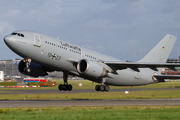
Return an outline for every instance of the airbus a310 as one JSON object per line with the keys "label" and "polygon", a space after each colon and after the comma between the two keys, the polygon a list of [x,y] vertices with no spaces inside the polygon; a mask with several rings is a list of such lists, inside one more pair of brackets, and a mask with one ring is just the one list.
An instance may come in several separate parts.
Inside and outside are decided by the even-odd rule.
{"label": "airbus a310", "polygon": [[180,78],[179,76],[170,76],[162,75],[161,73],[163,66],[176,71],[175,67],[180,65],[180,64],[166,63],[166,61],[170,53],[177,38],[174,36],[169,34],[164,37],[145,57],[140,60],[136,62],[127,62],[84,48],[47,35],[41,33],[30,31],[16,31],[11,34],[4,37],[4,41],[9,48],[14,52],[20,56],[25,58],[19,62],[18,68],[21,73],[32,77],[45,76],[49,74],[47,72],[59,71],[63,71],[63,78],[64,84],[59,84],[59,90],[70,91],[72,90],[72,85],[68,84],[68,75],[78,76],[88,80],[96,82],[101,84],[95,86],[95,91],[109,91],[109,85],[120,86],[133,86],[150,84],[154,83],[163,82],[167,79],[176,79]]}

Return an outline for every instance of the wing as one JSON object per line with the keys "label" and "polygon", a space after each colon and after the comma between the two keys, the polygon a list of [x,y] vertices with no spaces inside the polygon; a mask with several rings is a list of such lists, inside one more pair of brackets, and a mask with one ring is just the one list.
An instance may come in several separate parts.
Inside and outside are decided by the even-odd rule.
{"label": "wing", "polygon": [[110,67],[117,69],[115,70],[120,70],[130,68],[134,70],[135,71],[140,72],[139,68],[149,68],[155,71],[158,71],[157,67],[158,68],[166,67],[172,70],[177,71],[175,68],[176,67],[180,67],[180,64],[174,63],[142,63],[138,62],[134,63],[130,62],[103,62]]}
{"label": "wing", "polygon": [[[166,67],[172,70],[177,71],[175,67],[180,67],[180,64],[174,63],[148,63],[134,62],[136,63],[130,62],[118,62],[112,61],[114,62],[104,61],[98,61],[96,62],[100,62],[105,64],[112,68],[114,71],[119,70],[125,69],[129,68],[135,71],[140,72],[139,68],[149,68],[155,71],[159,71],[158,70],[157,68],[161,68]],[[71,63],[75,66],[77,65],[80,60],[81,59],[67,59],[65,60]]]}

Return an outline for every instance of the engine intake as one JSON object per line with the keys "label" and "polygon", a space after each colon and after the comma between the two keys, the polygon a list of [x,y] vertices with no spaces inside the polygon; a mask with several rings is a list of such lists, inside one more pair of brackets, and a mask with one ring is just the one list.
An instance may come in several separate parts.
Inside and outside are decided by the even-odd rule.
{"label": "engine intake", "polygon": [[80,74],[85,75],[91,76],[96,78],[101,77],[103,77],[107,75],[107,72],[99,63],[92,61],[84,59],[83,59],[80,61],[79,62],[77,66],[77,69]]}

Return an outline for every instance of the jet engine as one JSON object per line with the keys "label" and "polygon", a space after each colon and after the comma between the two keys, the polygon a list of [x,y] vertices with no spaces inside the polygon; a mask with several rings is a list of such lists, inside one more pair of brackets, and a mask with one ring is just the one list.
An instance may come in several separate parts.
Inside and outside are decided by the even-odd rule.
{"label": "jet engine", "polygon": [[77,69],[80,74],[85,75],[86,75],[97,78],[99,77],[103,77],[107,75],[107,72],[99,63],[92,61],[84,59],[83,59],[80,61],[79,62],[77,66]]}
{"label": "jet engine", "polygon": [[26,75],[34,77],[43,76],[48,75],[46,71],[41,65],[31,62],[29,66],[29,69],[31,70],[27,71],[26,68],[26,64],[25,61],[24,63],[22,59],[19,63],[18,68],[19,72]]}

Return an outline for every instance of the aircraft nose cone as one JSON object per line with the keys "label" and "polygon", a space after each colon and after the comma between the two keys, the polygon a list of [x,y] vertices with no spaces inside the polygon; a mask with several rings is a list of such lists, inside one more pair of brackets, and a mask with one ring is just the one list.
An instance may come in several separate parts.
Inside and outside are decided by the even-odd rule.
{"label": "aircraft nose cone", "polygon": [[14,48],[15,44],[14,46],[14,38],[11,36],[5,36],[4,39],[5,44],[10,48]]}
{"label": "aircraft nose cone", "polygon": [[4,41],[8,46],[8,44],[10,40],[8,36],[6,36],[4,37]]}

